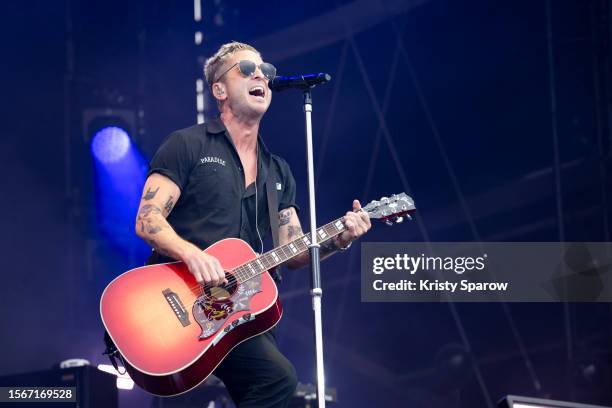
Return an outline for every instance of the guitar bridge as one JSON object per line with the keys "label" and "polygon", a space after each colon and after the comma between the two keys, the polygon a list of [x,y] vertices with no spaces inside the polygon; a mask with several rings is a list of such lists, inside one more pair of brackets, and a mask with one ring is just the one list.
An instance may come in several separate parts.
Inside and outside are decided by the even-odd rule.
{"label": "guitar bridge", "polygon": [[189,316],[187,311],[181,301],[178,295],[174,292],[168,288],[164,290],[163,289],[162,293],[183,327],[190,325]]}

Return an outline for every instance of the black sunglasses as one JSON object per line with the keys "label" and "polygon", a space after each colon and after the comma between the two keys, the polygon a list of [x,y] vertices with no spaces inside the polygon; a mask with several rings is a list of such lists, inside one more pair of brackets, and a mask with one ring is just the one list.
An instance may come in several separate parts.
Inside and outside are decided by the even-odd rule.
{"label": "black sunglasses", "polygon": [[240,71],[243,75],[248,77],[254,75],[257,67],[259,67],[262,73],[268,80],[272,80],[276,75],[276,68],[272,64],[264,62],[258,66],[255,62],[248,60],[241,60],[230,67],[221,74],[214,82],[218,82],[223,76],[237,65]]}

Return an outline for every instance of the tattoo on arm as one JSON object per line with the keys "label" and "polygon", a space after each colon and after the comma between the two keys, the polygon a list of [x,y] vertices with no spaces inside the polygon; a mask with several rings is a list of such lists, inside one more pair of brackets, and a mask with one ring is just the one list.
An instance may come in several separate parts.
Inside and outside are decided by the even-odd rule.
{"label": "tattoo on arm", "polygon": [[171,212],[174,206],[174,201],[171,199],[174,197],[170,196],[164,205],[164,209],[166,213],[166,216]]}
{"label": "tattoo on arm", "polygon": [[288,238],[291,239],[295,237],[301,236],[304,233],[299,225],[290,225],[286,228],[288,228]]}
{"label": "tattoo on arm", "polygon": [[323,256],[337,251],[338,249],[333,239],[329,239],[320,245],[320,255]]}
{"label": "tattoo on arm", "polygon": [[150,204],[146,204],[141,207],[136,220],[141,222],[141,232],[144,232],[146,226],[147,233],[151,234],[155,234],[162,230],[165,226],[159,224],[151,215],[163,214],[160,208],[154,205]]}
{"label": "tattoo on arm", "polygon": [[162,230],[162,227],[158,225],[151,223],[147,232],[152,235],[156,234],[157,233]]}
{"label": "tattoo on arm", "polygon": [[138,215],[138,220],[145,220],[151,216],[153,214],[161,214],[161,210],[157,206],[150,204],[146,204],[141,207],[141,208]]}
{"label": "tattoo on arm", "polygon": [[[167,222],[162,213],[162,211],[158,206],[151,204],[143,204],[140,209],[137,216],[137,222],[140,222],[140,232],[144,234],[146,230],[147,235],[143,235],[142,238],[152,247],[162,255],[173,256],[161,248],[155,237],[156,234],[164,229],[171,229],[170,225]],[[164,207],[165,208],[171,207],[173,203],[170,198]],[[153,195],[158,191],[156,190]]]}
{"label": "tattoo on arm", "polygon": [[[320,249],[319,253],[322,260],[333,253],[337,252],[338,249],[332,239],[328,239],[327,241],[320,243]],[[309,263],[310,256],[308,251],[306,251],[296,257],[288,264],[290,268],[296,269],[305,266]],[[301,228],[300,231],[301,234]]]}
{"label": "tattoo on arm", "polygon": [[156,188],[158,189],[152,190],[150,189],[152,188],[148,188],[144,196],[143,195],[143,200],[147,201],[153,199],[159,190],[159,187]]}
{"label": "tattoo on arm", "polygon": [[292,208],[287,208],[289,209],[282,210],[279,214],[279,226],[287,225],[290,221],[292,213]]}

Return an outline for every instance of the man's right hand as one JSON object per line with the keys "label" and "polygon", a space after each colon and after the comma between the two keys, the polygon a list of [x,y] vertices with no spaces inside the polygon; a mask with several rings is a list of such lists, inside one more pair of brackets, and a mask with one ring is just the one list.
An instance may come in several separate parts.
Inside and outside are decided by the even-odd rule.
{"label": "man's right hand", "polygon": [[183,257],[183,262],[187,265],[189,270],[200,284],[209,284],[213,286],[219,286],[227,282],[225,278],[225,273],[218,259],[212,256],[207,254],[193,245]]}

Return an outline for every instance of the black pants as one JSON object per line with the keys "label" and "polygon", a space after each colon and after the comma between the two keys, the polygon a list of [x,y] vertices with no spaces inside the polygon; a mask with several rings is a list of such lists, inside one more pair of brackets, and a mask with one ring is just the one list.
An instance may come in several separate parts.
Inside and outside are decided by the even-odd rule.
{"label": "black pants", "polygon": [[218,367],[213,374],[221,379],[227,387],[228,391],[234,402],[239,408],[256,407],[260,408],[275,407],[282,408],[286,407],[294,393],[297,383],[295,368],[278,349],[273,329],[248,340],[235,347]]}

